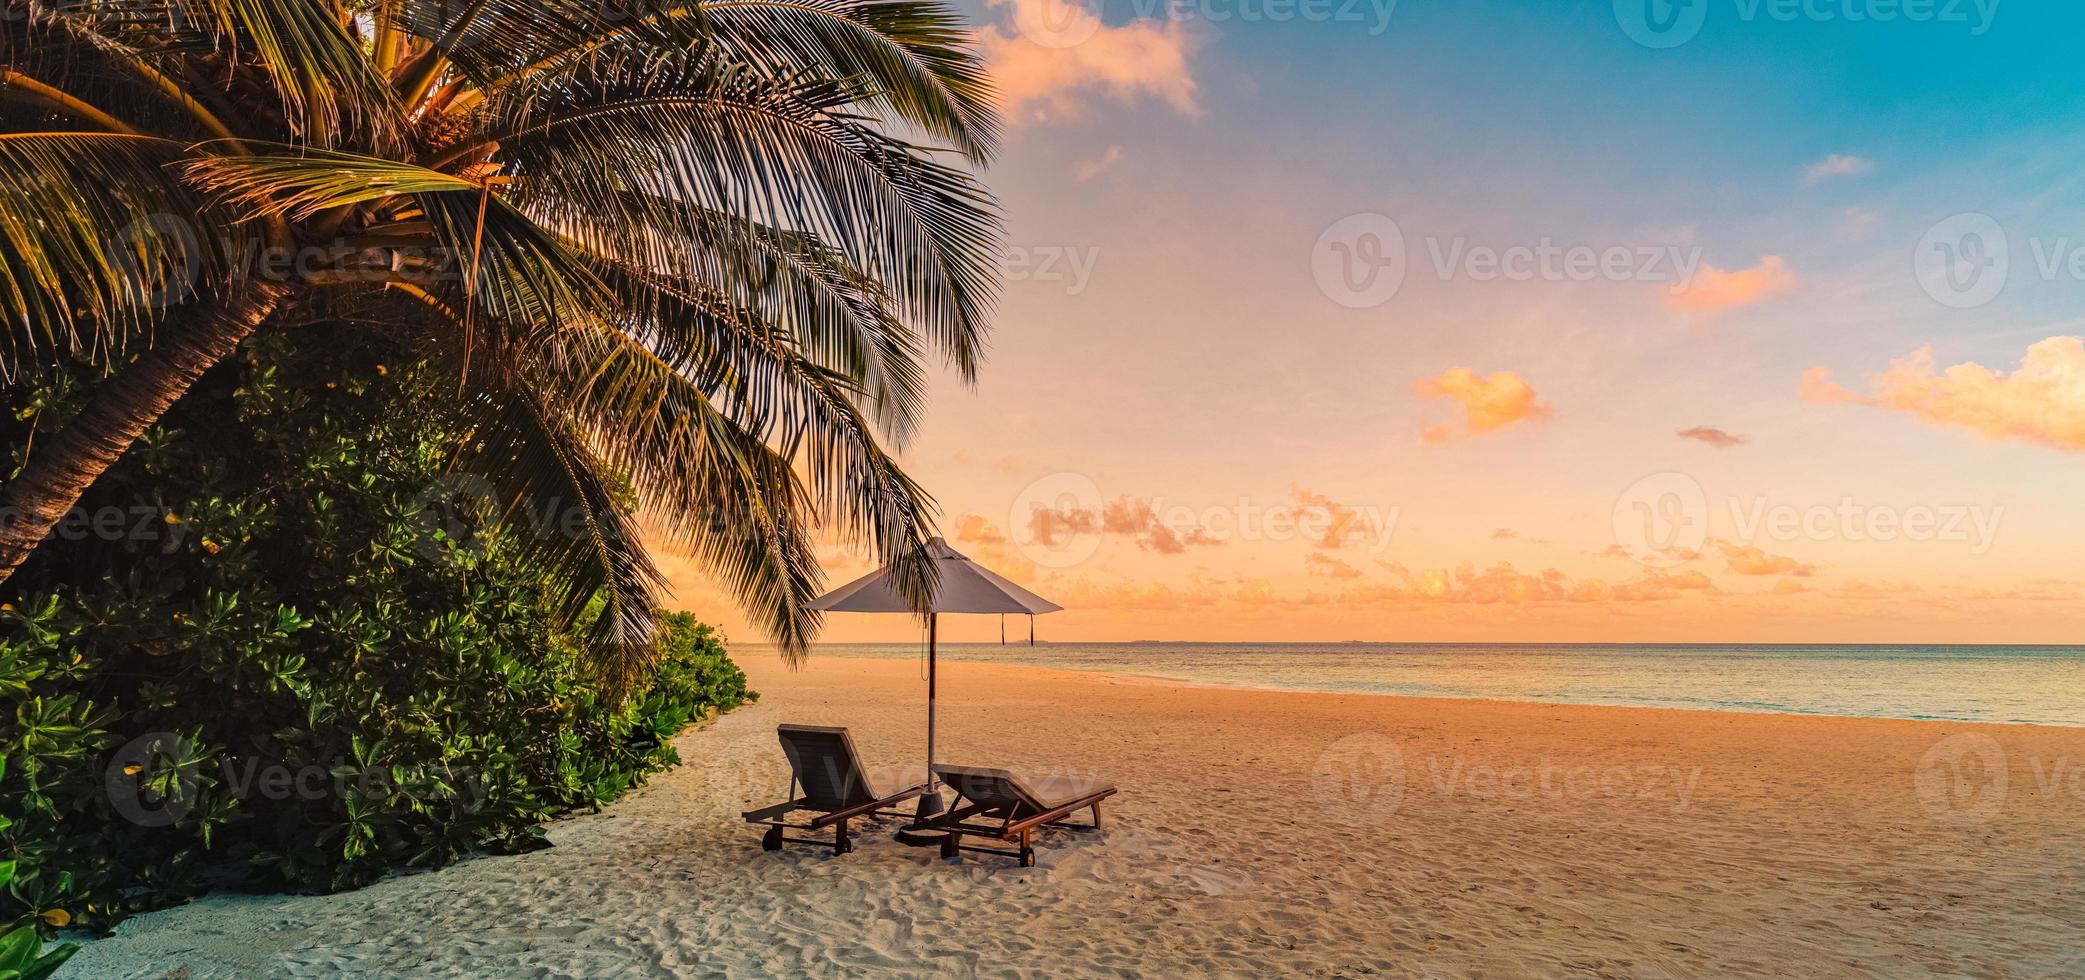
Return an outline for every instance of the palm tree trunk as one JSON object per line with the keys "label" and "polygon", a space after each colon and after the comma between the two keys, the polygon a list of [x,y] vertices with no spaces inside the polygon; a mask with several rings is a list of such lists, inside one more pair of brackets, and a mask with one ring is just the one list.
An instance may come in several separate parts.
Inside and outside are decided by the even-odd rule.
{"label": "palm tree trunk", "polygon": [[215,306],[185,329],[164,332],[156,346],[97,386],[86,408],[30,455],[19,475],[0,492],[0,583],[10,578],[87,490],[149,428],[210,368],[225,358],[279,306],[289,289],[276,283],[252,283],[230,302]]}

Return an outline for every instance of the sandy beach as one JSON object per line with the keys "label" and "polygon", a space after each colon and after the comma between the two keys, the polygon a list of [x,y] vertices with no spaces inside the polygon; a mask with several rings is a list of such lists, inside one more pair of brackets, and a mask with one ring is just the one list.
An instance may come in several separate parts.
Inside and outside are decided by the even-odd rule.
{"label": "sandy beach", "polygon": [[787,771],[772,730],[779,721],[847,725],[874,766],[918,764],[925,686],[915,663],[821,658],[794,674],[769,657],[745,657],[761,701],[680,738],[684,764],[606,811],[553,824],[554,849],[517,857],[488,857],[334,896],[217,896],[132,920],[82,951],[61,975],[85,977],[422,976],[587,977],[838,975],[1022,976],[1259,975],[1484,977],[1769,975],[2042,977],[2085,974],[2085,730],[1227,690],[1019,666],[956,664],[941,675],[944,761],[1103,777],[1120,786],[1104,834],[1053,834],[1033,870],[979,855],[953,863],[890,839],[896,824],[871,825],[850,856],[803,847],[765,854],[737,813],[782,798]]}

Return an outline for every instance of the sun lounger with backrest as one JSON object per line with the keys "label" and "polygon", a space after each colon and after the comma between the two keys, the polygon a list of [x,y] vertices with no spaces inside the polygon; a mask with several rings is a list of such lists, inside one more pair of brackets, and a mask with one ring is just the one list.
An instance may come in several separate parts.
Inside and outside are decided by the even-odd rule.
{"label": "sun lounger with backrest", "polygon": [[[926,787],[920,784],[887,796],[872,786],[846,727],[778,725],[778,737],[793,770],[789,801],[742,814],[746,822],[770,827],[761,840],[764,850],[780,850],[786,841],[831,846],[837,855],[852,851],[848,822],[857,817],[892,815],[881,811],[924,794]],[[817,832],[829,827],[834,829],[833,841],[786,836],[792,829]],[[819,814],[806,824],[790,824],[782,818],[799,811]]]}
{"label": "sun lounger with backrest", "polygon": [[[928,828],[947,832],[941,846],[943,857],[957,857],[962,850],[1016,857],[1023,867],[1034,867],[1033,837],[1044,828],[1097,829],[1101,826],[1101,802],[1118,791],[1112,786],[1085,779],[1063,778],[1027,783],[1008,770],[936,764],[932,772],[959,797],[954,807],[929,823]],[[964,836],[986,837],[1016,844],[1018,851],[965,845]],[[1063,823],[1071,814],[1090,808],[1092,824],[1087,827]]]}

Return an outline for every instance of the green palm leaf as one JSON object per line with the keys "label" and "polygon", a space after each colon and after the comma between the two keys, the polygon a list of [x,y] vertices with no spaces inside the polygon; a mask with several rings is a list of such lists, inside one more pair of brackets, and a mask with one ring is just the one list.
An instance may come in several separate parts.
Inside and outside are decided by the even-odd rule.
{"label": "green palm leaf", "polygon": [[0,365],[11,377],[29,361],[81,355],[101,365],[121,358],[168,307],[224,275],[227,239],[235,233],[229,216],[183,185],[169,168],[180,156],[181,145],[151,137],[80,133],[20,133],[0,135],[0,314],[7,322],[6,347],[0,350]]}
{"label": "green palm leaf", "polygon": [[[808,605],[822,585],[813,538],[853,544],[901,567],[915,600],[930,592],[933,503],[887,450],[911,434],[925,405],[930,351],[973,378],[998,290],[999,213],[973,172],[996,142],[989,84],[956,16],[931,0],[0,0],[0,229],[0,312],[9,323],[0,369],[30,372],[58,357],[89,357],[111,373],[75,426],[39,442],[39,477],[0,486],[0,507],[35,518],[0,525],[0,579],[11,573],[85,490],[194,380],[251,334],[313,317],[372,323],[436,341],[455,355],[454,409],[475,421],[477,435],[456,461],[510,503],[568,501],[583,512],[572,532],[540,536],[517,508],[503,521],[526,561],[554,571],[565,616],[587,625],[602,673],[625,678],[642,666],[659,577],[637,534],[624,482],[652,520],[710,569],[793,659],[803,654],[820,624]],[[259,278],[247,260],[261,240],[300,259]]]}

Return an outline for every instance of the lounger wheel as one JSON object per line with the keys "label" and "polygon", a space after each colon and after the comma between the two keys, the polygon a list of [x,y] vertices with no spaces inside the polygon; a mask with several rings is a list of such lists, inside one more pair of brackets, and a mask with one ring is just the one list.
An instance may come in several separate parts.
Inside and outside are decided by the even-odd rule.
{"label": "lounger wheel", "polygon": [[1024,868],[1030,868],[1035,866],[1035,852],[1033,848],[1024,846],[1020,849],[1019,856],[1019,865]]}
{"label": "lounger wheel", "polygon": [[771,828],[763,835],[761,843],[764,851],[780,851],[784,845],[783,828],[777,826]]}

